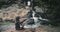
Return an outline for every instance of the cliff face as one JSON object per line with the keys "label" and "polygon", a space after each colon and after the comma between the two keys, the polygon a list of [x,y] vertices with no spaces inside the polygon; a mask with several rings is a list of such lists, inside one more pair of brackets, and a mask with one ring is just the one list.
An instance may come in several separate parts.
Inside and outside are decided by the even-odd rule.
{"label": "cliff face", "polygon": [[0,18],[7,19],[15,19],[15,17],[19,15],[20,17],[24,17],[26,14],[27,16],[27,14],[30,10],[29,9],[25,9],[23,8],[19,9],[19,6],[16,4],[12,4],[14,5],[9,6],[11,7],[0,9],[0,16],[1,14]]}

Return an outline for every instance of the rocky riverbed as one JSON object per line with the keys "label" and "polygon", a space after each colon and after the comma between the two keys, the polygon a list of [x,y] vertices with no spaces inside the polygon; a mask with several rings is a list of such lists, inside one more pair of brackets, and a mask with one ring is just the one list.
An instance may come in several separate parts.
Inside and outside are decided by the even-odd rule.
{"label": "rocky riverbed", "polygon": [[15,30],[15,23],[5,22],[0,22],[0,32],[34,32],[32,31],[37,32],[60,32],[60,27],[56,27],[50,26],[44,26],[44,25],[34,28],[36,29],[30,28],[32,29],[26,29],[26,28],[22,30],[17,30],[19,31]]}

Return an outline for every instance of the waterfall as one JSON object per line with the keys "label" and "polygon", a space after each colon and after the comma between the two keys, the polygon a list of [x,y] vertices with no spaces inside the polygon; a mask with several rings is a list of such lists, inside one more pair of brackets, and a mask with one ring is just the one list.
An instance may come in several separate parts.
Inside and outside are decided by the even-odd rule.
{"label": "waterfall", "polygon": [[26,2],[29,4],[27,4],[29,7],[31,2],[30,1]]}
{"label": "waterfall", "polygon": [[35,13],[36,15],[35,11],[31,11],[33,12],[32,15],[33,20],[34,18],[35,25],[36,23],[38,19],[39,18],[35,17]]}
{"label": "waterfall", "polygon": [[[24,26],[24,28],[35,28],[38,27],[42,25],[40,23],[43,22],[41,20],[44,20],[44,21],[47,19],[43,19],[40,14],[37,14],[34,10],[31,11],[31,13],[30,13],[31,15],[28,16],[32,16],[31,19],[27,20],[25,23],[27,24]],[[28,25],[27,22],[31,23],[30,22],[32,22],[31,19],[34,20],[35,23],[31,25]],[[28,4],[27,5],[28,5],[28,8],[30,6],[30,2],[29,1],[27,2]],[[36,17],[36,13],[38,17]],[[30,21],[30,22],[29,22]]]}

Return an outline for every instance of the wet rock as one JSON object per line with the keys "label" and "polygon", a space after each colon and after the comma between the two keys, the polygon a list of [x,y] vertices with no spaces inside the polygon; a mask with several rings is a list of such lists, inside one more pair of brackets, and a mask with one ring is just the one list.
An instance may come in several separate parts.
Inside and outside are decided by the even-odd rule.
{"label": "wet rock", "polygon": [[3,20],[4,19],[0,18],[0,22],[3,22]]}
{"label": "wet rock", "polygon": [[42,20],[40,22],[41,25],[49,25],[50,23],[46,21]]}
{"label": "wet rock", "polygon": [[28,26],[29,25],[35,24],[34,19],[29,19],[27,22]]}

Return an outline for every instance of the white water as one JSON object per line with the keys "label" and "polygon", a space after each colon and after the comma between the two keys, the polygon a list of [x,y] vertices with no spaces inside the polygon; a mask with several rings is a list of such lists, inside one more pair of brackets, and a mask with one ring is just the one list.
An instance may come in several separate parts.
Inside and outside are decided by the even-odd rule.
{"label": "white water", "polygon": [[38,23],[39,20],[38,19],[46,21],[49,19],[44,19],[40,16],[41,17],[35,17],[36,12],[34,11],[32,11],[32,19],[34,19],[35,24],[31,25],[28,25],[28,24],[23,27],[26,28],[35,28],[40,26],[44,26],[40,24],[41,22]]}
{"label": "white water", "polygon": [[35,23],[36,21],[37,23],[38,19],[48,21],[48,19],[44,19],[40,16],[41,17],[35,17],[36,12],[35,11],[31,11],[33,12],[32,15]]}
{"label": "white water", "polygon": [[35,17],[35,13],[36,15],[35,11],[31,11],[34,12],[32,14],[35,24],[37,23],[38,19],[38,17]]}
{"label": "white water", "polygon": [[35,24],[31,25],[26,24],[24,27],[25,28],[35,28],[41,26],[40,23],[36,23],[38,22],[38,17],[35,17],[35,13],[36,15],[35,11],[31,11],[34,13],[32,13],[32,17],[34,20]]}
{"label": "white water", "polygon": [[27,4],[29,7],[31,2],[30,1],[26,2],[29,4]]}

